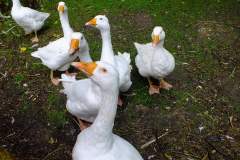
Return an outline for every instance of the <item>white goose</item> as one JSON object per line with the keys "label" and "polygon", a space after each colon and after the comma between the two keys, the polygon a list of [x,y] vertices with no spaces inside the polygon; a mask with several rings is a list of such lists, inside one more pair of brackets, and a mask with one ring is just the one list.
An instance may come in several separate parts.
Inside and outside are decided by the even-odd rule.
{"label": "white goose", "polygon": [[[68,15],[68,9],[65,3],[65,2],[62,1],[58,3],[58,10],[61,24],[63,32],[64,38],[69,39],[67,38],[71,37],[74,32],[70,25]],[[80,53],[78,55],[80,60],[86,62],[92,62],[92,58],[90,56],[89,51],[89,47],[87,42],[83,34],[81,32],[82,36],[81,39],[81,43],[83,43],[84,44],[80,46]],[[70,51],[73,52],[75,51]]]}
{"label": "white goose", "polygon": [[37,31],[41,29],[44,24],[45,20],[49,17],[50,14],[37,11],[27,7],[23,7],[20,2],[20,0],[12,0],[13,5],[11,11],[12,18],[13,18],[18,25],[24,29],[25,33],[25,34],[29,34],[33,32],[35,33],[35,37],[31,39],[33,43],[39,41],[37,35]]}
{"label": "white goose", "polygon": [[64,92],[67,96],[67,100],[66,107],[68,111],[69,112],[77,118],[79,122],[80,128],[82,130],[88,127],[90,123],[92,123],[95,119],[98,113],[100,105],[102,93],[101,92],[99,86],[92,82],[89,78],[87,79],[76,80],[76,78],[77,77],[66,74],[62,74],[61,77],[62,78],[58,81],[61,81],[64,88]]}
{"label": "white goose", "polygon": [[42,63],[50,69],[51,69],[51,73],[50,76],[51,80],[54,85],[58,85],[59,83],[58,79],[53,77],[53,71],[55,70],[62,71],[66,71],[70,66],[71,62],[73,62],[78,56],[82,61],[91,62],[92,60],[89,53],[89,47],[87,42],[83,34],[79,32],[73,32],[69,24],[67,12],[67,8],[64,2],[60,2],[58,6],[58,9],[61,23],[64,35],[65,36],[61,38],[49,43],[48,45],[41,48],[40,48],[36,51],[31,54],[34,57],[41,59]]}
{"label": "white goose", "polygon": [[73,149],[72,156],[73,160],[143,160],[143,159],[137,150],[128,142],[122,138],[112,133],[114,122],[115,117],[117,109],[118,94],[119,90],[119,82],[118,71],[110,64],[99,61],[101,62],[83,63],[79,62],[78,64],[72,64],[81,70],[89,76],[92,82],[99,86],[102,93],[100,106],[101,106],[97,116],[93,124],[88,128],[82,131],[78,136],[77,140]]}
{"label": "white goose", "polygon": [[[147,78],[149,82],[150,87],[149,90],[149,94],[151,95],[155,93],[159,94],[159,89],[162,88],[169,90],[173,86],[162,79],[170,74],[174,69],[175,67],[175,62],[174,58],[170,52],[163,47],[165,37],[165,33],[161,26],[156,26],[153,31],[152,34],[152,43],[143,44],[135,43],[134,43],[138,53],[135,59],[135,62],[139,72],[142,76]],[[151,80],[151,76],[152,77],[160,81],[159,85],[154,85]]]}
{"label": "white goose", "polygon": [[[80,33],[73,33],[71,37],[69,38],[61,38],[52,42],[51,42],[46,46],[40,48],[36,51],[31,54],[33,57],[41,59],[42,63],[50,69],[51,69],[51,74],[50,74],[52,82],[54,85],[58,85],[59,83],[58,79],[54,78],[53,76],[53,72],[54,70],[63,71],[67,71],[70,66],[71,62],[72,62],[78,57],[78,53],[77,50],[81,47],[78,45],[85,45],[81,42],[80,44],[80,40],[83,39],[82,41],[84,41],[83,35]],[[75,54],[73,53],[76,52]]]}
{"label": "white goose", "polygon": [[119,73],[119,77],[120,89],[121,92],[125,92],[130,88],[132,84],[131,77],[131,67],[130,62],[131,64],[130,54],[125,52],[126,53],[121,54],[119,51],[117,56],[116,54],[114,57],[114,52],[112,46],[110,29],[110,25],[107,17],[103,15],[99,15],[97,16],[85,24],[88,26],[93,26],[99,29],[101,33],[102,39],[102,46],[101,61],[107,62],[111,64],[116,67]]}
{"label": "white goose", "polygon": [[68,9],[65,3],[66,2],[59,2],[58,5],[58,10],[61,24],[64,36],[64,37],[68,38],[66,37],[70,37],[73,32],[73,30],[70,25],[69,22],[68,13]]}

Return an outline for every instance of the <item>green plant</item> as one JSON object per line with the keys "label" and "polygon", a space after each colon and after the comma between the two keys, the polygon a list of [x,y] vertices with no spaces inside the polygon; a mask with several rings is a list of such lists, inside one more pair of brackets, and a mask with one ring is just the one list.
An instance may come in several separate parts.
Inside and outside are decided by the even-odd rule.
{"label": "green plant", "polygon": [[15,84],[19,85],[18,86],[25,80],[25,76],[21,73],[17,73],[14,78]]}
{"label": "green plant", "polygon": [[52,111],[47,111],[47,113],[48,121],[53,125],[57,127],[62,127],[67,123],[67,119],[65,111],[50,110]]}

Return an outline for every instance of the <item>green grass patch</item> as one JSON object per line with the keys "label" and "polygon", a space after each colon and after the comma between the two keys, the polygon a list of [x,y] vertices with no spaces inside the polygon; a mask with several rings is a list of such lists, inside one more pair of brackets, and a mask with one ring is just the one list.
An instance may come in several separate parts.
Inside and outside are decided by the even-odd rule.
{"label": "green grass patch", "polygon": [[65,111],[51,110],[49,111],[47,111],[47,116],[48,120],[50,123],[51,124],[54,126],[59,127],[63,127],[68,121],[67,116],[66,118],[66,113]]}
{"label": "green grass patch", "polygon": [[26,79],[26,76],[25,75],[21,73],[17,73],[14,77],[15,85],[16,83],[19,87],[20,86],[22,82]]}

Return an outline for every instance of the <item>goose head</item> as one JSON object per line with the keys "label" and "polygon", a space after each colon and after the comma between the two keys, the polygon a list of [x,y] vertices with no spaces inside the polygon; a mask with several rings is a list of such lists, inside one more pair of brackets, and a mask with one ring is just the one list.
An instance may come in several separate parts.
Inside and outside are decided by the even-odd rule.
{"label": "goose head", "polygon": [[96,16],[85,24],[87,26],[92,26],[98,28],[98,29],[103,31],[105,30],[109,30],[110,28],[110,26],[108,18],[104,15],[98,15]]}
{"label": "goose head", "polygon": [[104,90],[109,90],[109,88],[116,88],[118,91],[118,79],[119,79],[117,70],[110,64],[105,62],[99,61],[95,62],[73,62],[72,65],[73,66],[84,73],[98,85]]}
{"label": "goose head", "polygon": [[65,2],[59,2],[58,4],[58,8],[57,8],[59,13],[63,14],[63,13],[67,11],[67,5],[66,7]]}
{"label": "goose head", "polygon": [[159,43],[160,45],[160,42],[164,43],[163,42],[165,38],[165,33],[162,27],[161,26],[157,26],[155,27],[154,28],[152,34],[152,41],[153,47],[156,47]]}
{"label": "goose head", "polygon": [[83,34],[79,32],[74,32],[71,36],[71,40],[70,45],[69,52],[71,55],[84,48],[87,46],[87,42]]}

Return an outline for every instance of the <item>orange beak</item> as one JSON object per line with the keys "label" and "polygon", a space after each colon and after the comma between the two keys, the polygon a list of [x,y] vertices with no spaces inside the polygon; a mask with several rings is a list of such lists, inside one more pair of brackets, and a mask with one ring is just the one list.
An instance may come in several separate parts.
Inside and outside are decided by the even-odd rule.
{"label": "orange beak", "polygon": [[154,47],[160,42],[160,36],[158,35],[153,35],[152,38],[152,43]]}
{"label": "orange beak", "polygon": [[86,74],[88,75],[86,76],[92,76],[95,69],[96,69],[97,65],[97,63],[95,62],[73,62],[71,65],[80,70]]}
{"label": "orange beak", "polygon": [[85,24],[87,26],[96,26],[97,25],[97,21],[96,18],[94,18],[92,19]]}
{"label": "orange beak", "polygon": [[69,53],[72,55],[73,54],[79,49],[80,42],[79,39],[72,39],[70,45]]}
{"label": "orange beak", "polygon": [[63,5],[59,5],[58,7],[58,11],[62,13],[64,12],[64,6]]}

